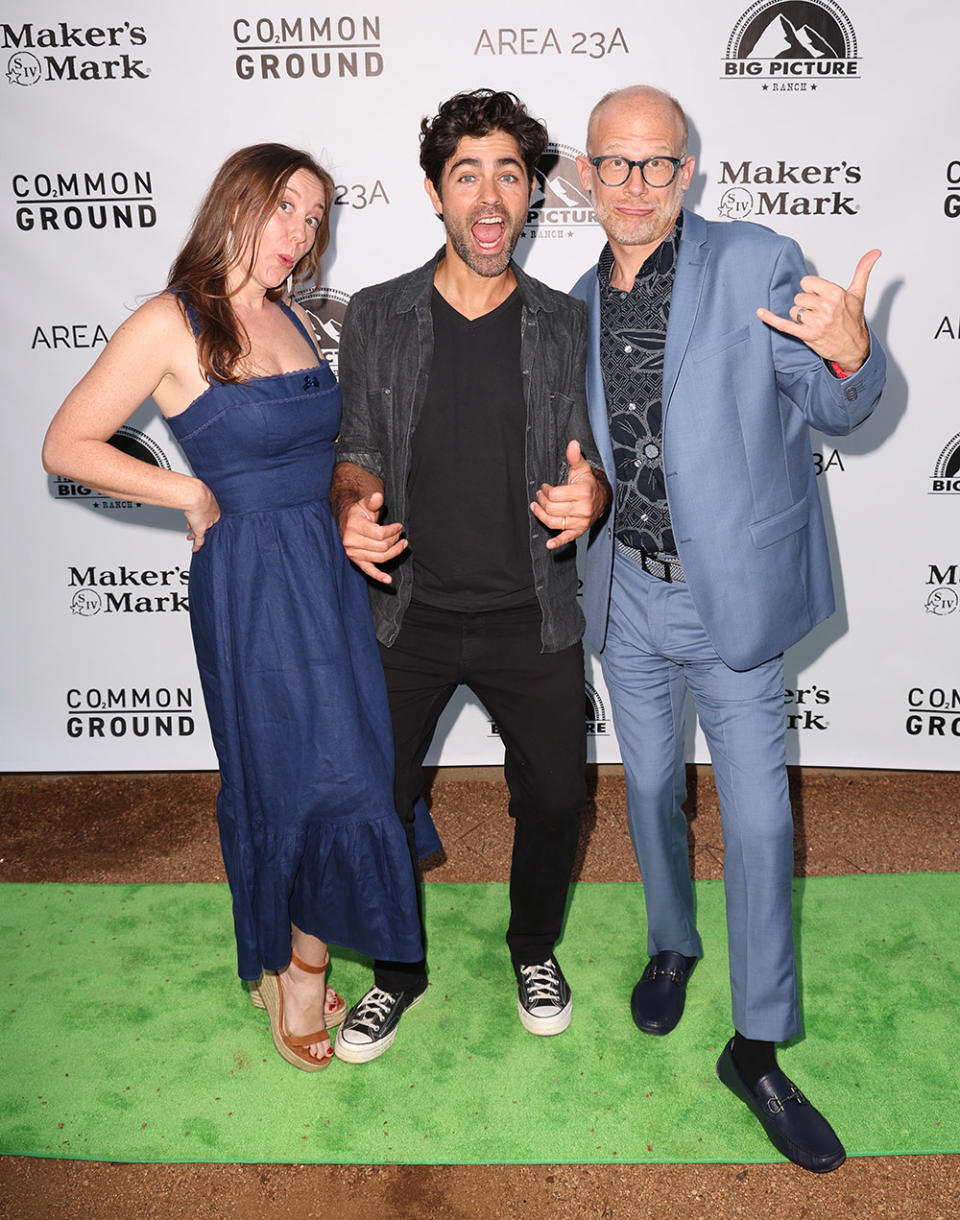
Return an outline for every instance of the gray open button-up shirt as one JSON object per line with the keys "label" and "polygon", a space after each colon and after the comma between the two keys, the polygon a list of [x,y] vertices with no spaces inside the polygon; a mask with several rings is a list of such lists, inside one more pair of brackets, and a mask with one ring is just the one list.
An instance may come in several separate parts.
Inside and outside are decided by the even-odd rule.
{"label": "gray open button-up shirt", "polygon": [[[339,374],[344,406],[336,460],[361,466],[383,480],[385,501],[384,522],[405,521],[413,435],[426,394],[433,353],[431,302],[434,273],[442,251],[418,270],[354,294],[347,309],[340,340]],[[584,457],[597,470],[602,469],[588,420],[585,390],[586,310],[582,303],[527,276],[516,264],[511,264],[522,301],[521,367],[527,415],[525,463],[528,499],[532,501],[542,483],[559,484],[567,478],[566,448],[570,440],[579,440]],[[581,639],[584,622],[577,598],[576,550],[572,544],[552,552],[544,546],[551,533],[530,512],[529,535],[534,584],[542,615],[541,645],[547,653],[567,647]],[[377,637],[387,647],[394,642],[413,591],[413,566],[407,550],[390,567],[394,585],[369,584]]]}

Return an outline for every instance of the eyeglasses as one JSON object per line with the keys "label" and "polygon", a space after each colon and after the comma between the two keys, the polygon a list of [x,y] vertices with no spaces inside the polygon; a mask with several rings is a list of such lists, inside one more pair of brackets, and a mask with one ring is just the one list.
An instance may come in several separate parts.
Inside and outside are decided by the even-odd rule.
{"label": "eyeglasses", "polygon": [[619,187],[627,182],[634,167],[639,168],[643,180],[649,187],[662,188],[672,183],[679,169],[686,159],[660,155],[637,160],[615,155],[607,155],[588,158],[590,163],[594,166],[601,182],[610,187]]}

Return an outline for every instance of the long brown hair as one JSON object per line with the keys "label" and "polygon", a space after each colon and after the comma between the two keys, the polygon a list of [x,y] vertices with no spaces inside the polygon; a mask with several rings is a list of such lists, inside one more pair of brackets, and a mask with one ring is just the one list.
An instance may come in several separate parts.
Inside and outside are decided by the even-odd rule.
{"label": "long brown hair", "polygon": [[[290,176],[301,168],[308,171],[322,183],[327,200],[313,246],[296,267],[297,282],[312,280],[329,241],[329,217],[333,194],[333,179],[308,153],[276,143],[262,143],[237,150],[222,164],[197,212],[187,237],[170,270],[167,287],[178,292],[182,307],[192,307],[199,325],[198,360],[206,378],[226,383],[242,380],[239,366],[247,351],[244,336],[231,308],[226,290],[226,276],[246,256],[248,276],[253,269],[261,232],[279,202]],[[268,291],[266,297],[273,302],[284,293],[282,284]]]}

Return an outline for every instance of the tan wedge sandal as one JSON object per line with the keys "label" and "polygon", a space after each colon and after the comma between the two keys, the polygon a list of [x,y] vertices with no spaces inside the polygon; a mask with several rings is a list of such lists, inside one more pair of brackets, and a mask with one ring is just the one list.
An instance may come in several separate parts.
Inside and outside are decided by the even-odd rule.
{"label": "tan wedge sandal", "polygon": [[[256,989],[257,999],[251,990],[252,1003],[265,1009],[270,1019],[271,1033],[275,1046],[282,1058],[304,1071],[314,1072],[322,1070],[329,1066],[333,1056],[325,1053],[322,1058],[316,1058],[309,1053],[309,1045],[320,1044],[331,1047],[331,1040],[326,1027],[306,1035],[292,1035],[284,1032],[284,1010],[282,989],[277,973],[264,971]],[[290,958],[296,966],[310,973],[323,974],[329,962],[329,953],[322,966],[312,966],[302,961],[295,953]]]}
{"label": "tan wedge sandal", "polygon": [[[347,1011],[346,1001],[332,987],[328,986],[326,992],[325,1026],[328,1030],[337,1027],[342,1023]],[[291,961],[300,968],[310,973],[321,973],[329,967],[330,957],[328,952],[323,966],[317,967],[307,965],[297,954],[291,953]],[[256,1007],[262,1009],[266,1007],[260,991],[261,977],[259,981],[250,985],[250,995],[251,1003]]]}

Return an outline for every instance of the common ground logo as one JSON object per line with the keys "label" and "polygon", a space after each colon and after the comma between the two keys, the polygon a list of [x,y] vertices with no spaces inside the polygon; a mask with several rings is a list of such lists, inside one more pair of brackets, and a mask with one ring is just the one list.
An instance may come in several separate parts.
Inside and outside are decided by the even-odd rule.
{"label": "common ground logo", "polygon": [[[608,723],[604,704],[596,688],[589,682],[584,683],[584,717],[587,736],[608,736]],[[500,736],[499,728],[496,722],[491,720],[489,724],[489,736],[496,737]]]}
{"label": "common ground logo", "polygon": [[943,448],[936,462],[931,481],[930,494],[960,494],[960,433],[957,433]]}
{"label": "common ground logo", "polygon": [[856,33],[846,13],[831,0],[757,0],[740,16],[727,43],[723,72],[725,79],[760,80],[764,91],[783,92],[811,92],[824,80],[857,78],[859,70]]}
{"label": "common ground logo", "polygon": [[535,168],[535,182],[526,226],[521,233],[521,237],[532,239],[552,239],[572,237],[576,228],[597,224],[591,197],[581,185],[576,159],[582,154],[577,149],[561,144],[550,144]]}
{"label": "common ground logo", "polygon": [[6,79],[10,85],[26,87],[43,82],[95,82],[109,80],[148,80],[152,69],[135,52],[148,41],[144,27],[127,22],[110,26],[75,26],[65,21],[49,26],[40,26],[30,22],[19,25],[0,23],[0,49],[13,52],[7,60]]}
{"label": "common ground logo", "polygon": [[[81,501],[94,508],[112,511],[142,508],[141,502],[115,499],[62,476],[50,475],[48,483],[51,495],[57,499]],[[171,470],[170,463],[160,446],[150,437],[129,425],[123,425],[108,442],[122,452],[162,469]]]}
{"label": "common ground logo", "polygon": [[925,613],[940,617],[956,614],[959,606],[957,564],[953,563],[940,568],[937,564],[930,564],[926,585],[932,587],[925,598]]}
{"label": "common ground logo", "polygon": [[70,565],[67,570],[70,611],[72,615],[87,618],[102,614],[151,614],[189,611],[189,601],[186,595],[190,570],[179,565],[164,569],[135,568],[124,565],[111,568],[103,568],[92,565],[81,567]]}
{"label": "common ground logo", "polygon": [[824,712],[824,708],[831,703],[831,692],[814,684],[808,687],[784,690],[786,730],[803,731],[813,730],[827,731],[831,724]]}
{"label": "common ground logo", "polygon": [[350,298],[348,294],[335,289],[312,287],[295,294],[295,300],[308,314],[318,344],[334,375],[338,375],[340,337],[347,304]]}
{"label": "common ground logo", "polygon": [[845,192],[861,182],[862,168],[845,160],[835,164],[796,164],[785,161],[758,163],[750,160],[734,161],[720,161],[720,171],[717,183],[723,190],[717,209],[720,216],[732,220],[743,220],[750,216],[854,216],[861,210],[856,195]]}
{"label": "common ground logo", "polygon": [[273,16],[251,19],[242,17],[234,20],[232,30],[236,53],[235,72],[241,80],[272,80],[379,77],[384,69],[380,16],[290,17]]}
{"label": "common ground logo", "polygon": [[953,160],[946,165],[946,193],[943,206],[944,214],[949,218],[957,218],[960,214],[960,160]]}
{"label": "common ground logo", "polygon": [[153,228],[158,220],[153,201],[152,174],[144,170],[85,171],[16,173],[11,178],[17,228],[23,231],[61,231]]}
{"label": "common ground logo", "polygon": [[928,736],[936,738],[960,738],[960,691],[956,688],[939,687],[929,688],[914,686],[907,693],[908,710],[905,721],[905,732],[911,736]]}
{"label": "common ground logo", "polygon": [[196,728],[193,713],[193,691],[191,687],[144,687],[70,688],[65,693],[67,737],[102,739],[192,736]]}

